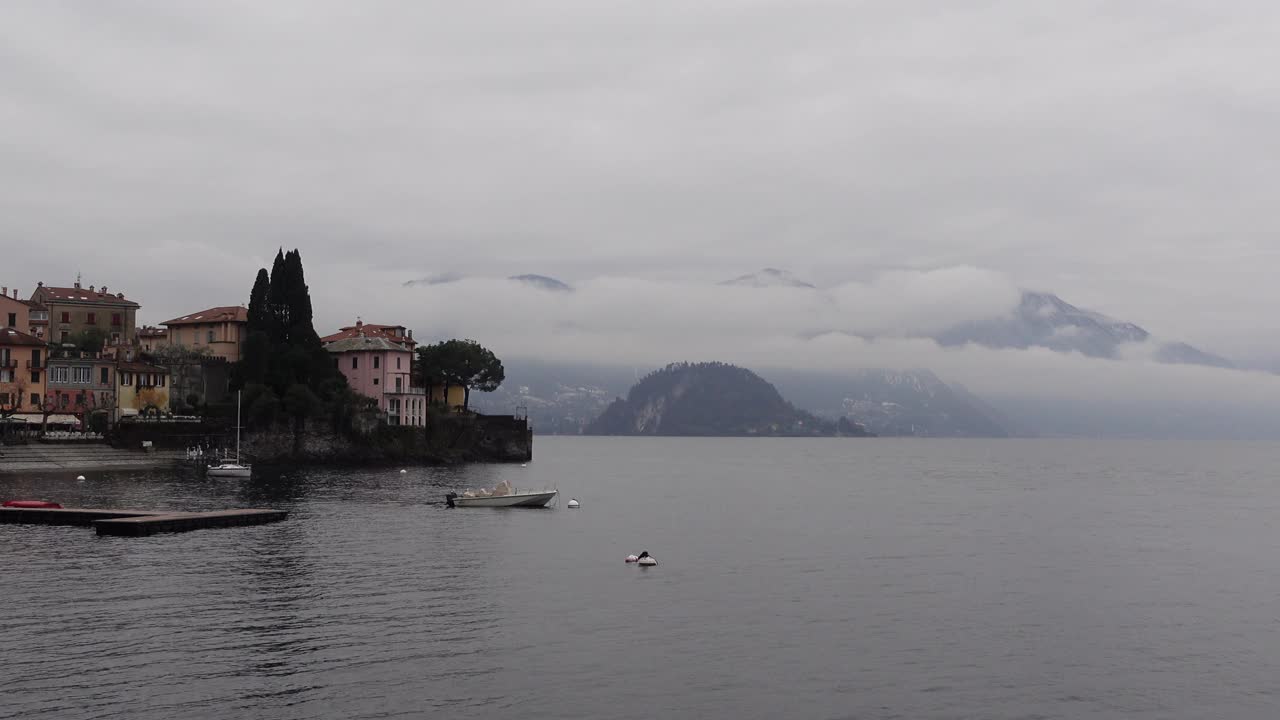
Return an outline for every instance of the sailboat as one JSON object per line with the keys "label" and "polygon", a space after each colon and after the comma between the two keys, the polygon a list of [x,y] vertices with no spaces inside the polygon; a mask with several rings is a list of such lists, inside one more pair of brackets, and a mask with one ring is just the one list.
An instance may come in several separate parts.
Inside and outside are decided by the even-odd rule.
{"label": "sailboat", "polygon": [[240,462],[241,398],[241,393],[237,392],[237,399],[236,450],[235,462],[224,458],[218,465],[209,465],[206,475],[212,477],[223,477],[246,478],[251,477],[251,466]]}

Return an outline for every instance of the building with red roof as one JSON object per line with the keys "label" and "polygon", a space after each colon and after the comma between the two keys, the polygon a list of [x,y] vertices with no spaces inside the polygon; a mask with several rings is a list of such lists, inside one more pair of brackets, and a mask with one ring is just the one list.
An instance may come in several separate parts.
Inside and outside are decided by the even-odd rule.
{"label": "building with red roof", "polygon": [[10,327],[2,327],[0,331],[0,409],[9,412],[17,410],[38,410],[45,396],[45,374],[46,346],[42,339]]}
{"label": "building with red roof", "polygon": [[72,287],[47,286],[39,282],[29,301],[29,305],[41,306],[47,313],[48,330],[45,336],[51,344],[70,342],[78,335],[90,329],[102,332],[107,347],[117,347],[132,344],[135,338],[136,316],[140,304],[125,298],[123,293],[109,293],[107,286],[97,287],[91,284],[86,290],[78,280]]}
{"label": "building with red roof", "polygon": [[326,344],[342,340],[357,338],[382,338],[399,345],[412,352],[417,344],[412,335],[412,330],[408,330],[405,326],[395,325],[367,324],[358,319],[354,325],[343,327],[336,333],[321,338],[322,342]]}
{"label": "building with red roof", "polygon": [[165,328],[166,336],[162,341],[157,337],[146,338],[154,341],[157,349],[164,345],[178,346],[196,350],[206,347],[210,356],[230,363],[240,361],[244,341],[247,337],[247,309],[243,306],[220,306],[182,316],[161,323]]}

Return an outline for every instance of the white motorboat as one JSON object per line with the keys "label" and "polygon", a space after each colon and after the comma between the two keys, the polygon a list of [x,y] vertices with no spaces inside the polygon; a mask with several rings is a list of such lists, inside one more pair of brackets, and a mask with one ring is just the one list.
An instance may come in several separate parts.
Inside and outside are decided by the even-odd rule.
{"label": "white motorboat", "polygon": [[240,433],[241,395],[238,391],[237,398],[236,452],[235,461],[225,458],[216,465],[210,465],[205,473],[210,477],[248,478],[252,475],[251,465],[240,463]]}
{"label": "white motorboat", "polygon": [[450,492],[446,496],[446,504],[450,507],[545,507],[559,494],[556,489],[533,491],[527,490],[521,491],[514,488],[505,480],[493,489],[469,490],[459,493]]}
{"label": "white motorboat", "polygon": [[468,496],[451,493],[445,497],[449,506],[464,507],[546,507],[558,494],[558,490],[535,491],[515,492],[507,495],[493,496]]}

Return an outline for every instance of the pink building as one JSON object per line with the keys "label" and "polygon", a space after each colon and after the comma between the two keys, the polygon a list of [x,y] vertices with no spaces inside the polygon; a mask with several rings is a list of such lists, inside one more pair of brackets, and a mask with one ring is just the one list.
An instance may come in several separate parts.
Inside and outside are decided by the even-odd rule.
{"label": "pink building", "polygon": [[411,387],[412,351],[404,344],[395,342],[385,337],[356,335],[326,343],[325,347],[333,355],[336,366],[343,374],[354,391],[376,400],[389,425],[423,425],[426,411],[426,391]]}

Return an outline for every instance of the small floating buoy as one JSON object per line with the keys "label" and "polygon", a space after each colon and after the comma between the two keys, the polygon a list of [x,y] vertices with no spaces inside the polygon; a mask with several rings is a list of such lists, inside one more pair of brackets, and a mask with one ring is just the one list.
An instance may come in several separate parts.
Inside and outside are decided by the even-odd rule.
{"label": "small floating buoy", "polygon": [[407,470],[405,469],[401,469],[400,472],[400,474],[406,474],[407,472]]}
{"label": "small floating buoy", "polygon": [[638,561],[639,557],[633,554],[627,556],[625,560],[626,563],[634,563]]}
{"label": "small floating buoy", "polygon": [[84,481],[86,480],[85,476],[81,475],[80,475],[75,479],[78,481]]}
{"label": "small floating buoy", "polygon": [[637,564],[641,566],[655,566],[659,563],[651,556],[647,556],[638,560]]}
{"label": "small floating buoy", "polygon": [[567,504],[567,507],[571,509],[576,509],[580,507],[579,501],[575,499],[571,499]]}
{"label": "small floating buoy", "polygon": [[527,468],[528,466],[526,462],[525,464],[521,464],[522,469],[523,468]]}

